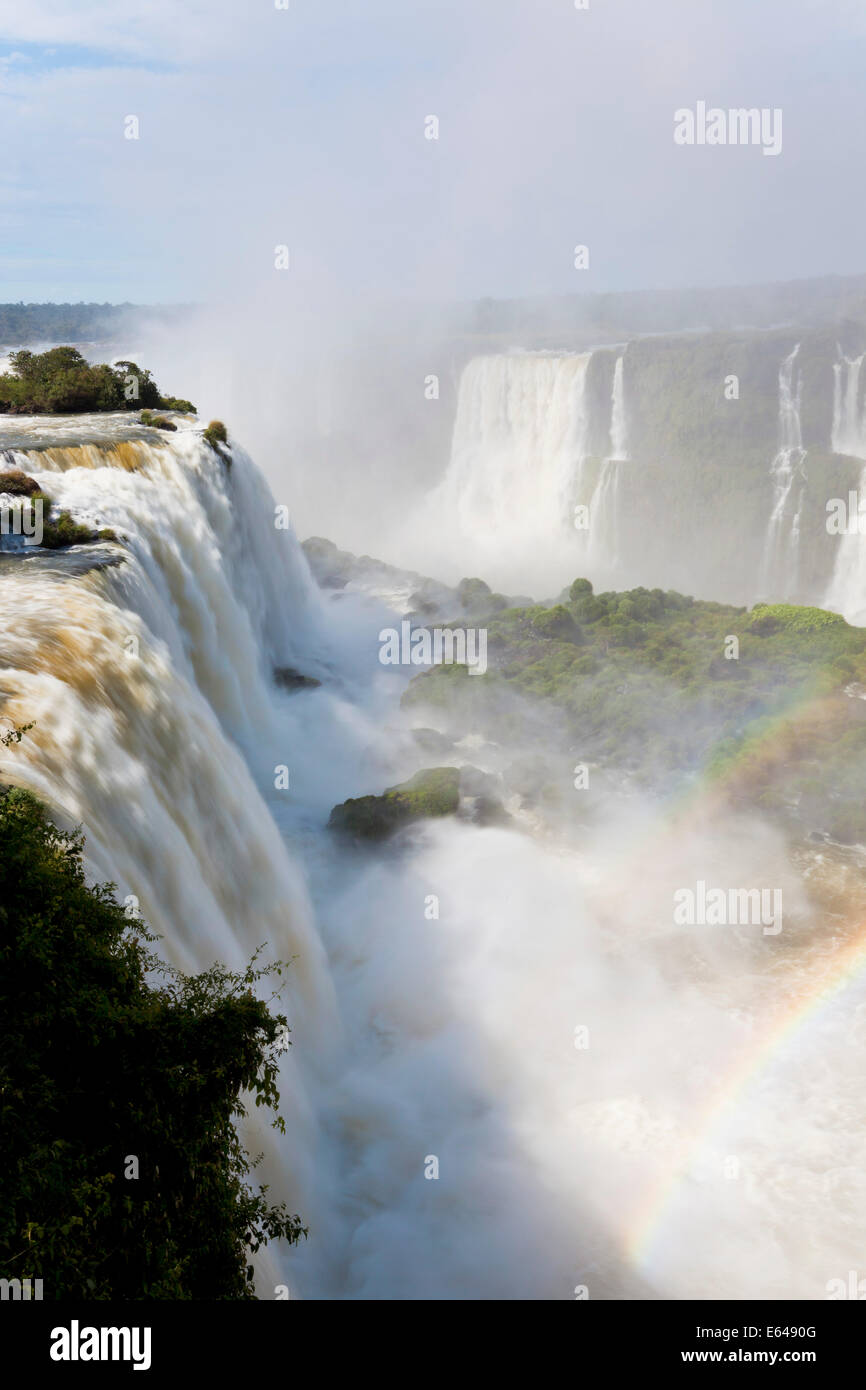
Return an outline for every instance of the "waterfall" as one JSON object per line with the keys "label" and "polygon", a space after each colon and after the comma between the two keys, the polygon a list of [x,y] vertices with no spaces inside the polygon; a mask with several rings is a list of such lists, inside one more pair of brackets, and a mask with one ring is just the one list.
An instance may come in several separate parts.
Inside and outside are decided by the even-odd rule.
{"label": "waterfall", "polygon": [[866,459],[866,405],[860,398],[860,375],[865,353],[854,359],[845,358],[834,364],[834,400],[831,447],[835,453]]}
{"label": "waterfall", "polygon": [[611,409],[609,433],[610,453],[604,460],[590,504],[590,516],[588,562],[593,571],[599,569],[610,575],[617,567],[619,547],[620,497],[621,464],[629,459],[624,386],[623,355],[619,355],[615,364],[611,396]]}
{"label": "waterfall", "polygon": [[540,353],[495,355],[475,358],[467,364],[461,375],[450,459],[445,478],[425,504],[425,515],[438,514],[446,527],[453,528],[461,552],[480,556],[478,567],[499,562],[504,554],[525,557],[528,574],[548,573],[547,559],[574,553],[573,505],[580,500],[581,471],[587,450],[588,414],[585,383],[591,354],[554,356]]}
{"label": "waterfall", "polygon": [[765,538],[758,589],[763,596],[773,599],[787,598],[796,592],[798,571],[801,510],[805,493],[804,450],[802,446],[800,411],[802,379],[796,367],[800,346],[799,342],[782,363],[779,373],[778,446],[770,468],[772,491],[772,506]]}
{"label": "waterfall", "polygon": [[616,460],[628,460],[628,447],[623,368],[624,358],[621,354],[617,359],[615,366],[611,399],[611,419],[610,436],[611,444],[610,457]]}
{"label": "waterfall", "polygon": [[[122,542],[0,557],[0,707],[5,721],[36,726],[0,759],[0,777],[30,788],[86,832],[89,873],[114,880],[162,937],[160,952],[185,969],[244,962],[259,943],[292,962],[285,1005],[294,1044],[281,1069],[285,1138],[266,1130],[249,1145],[267,1152],[261,1178],[310,1225],[310,1241],[288,1255],[270,1254],[271,1267],[295,1294],[333,1299],[571,1299],[582,1284],[597,1298],[746,1296],[823,1297],[828,1270],[842,1269],[865,1238],[857,1124],[863,1088],[856,1049],[842,1049],[829,1086],[823,1060],[857,1020],[821,1014],[828,1043],[787,1059],[792,1075],[742,1096],[719,1130],[704,1127],[707,1076],[741,1075],[744,1050],[778,1015],[778,999],[799,988],[795,951],[789,969],[726,933],[690,936],[684,970],[682,935],[666,927],[673,893],[716,856],[736,883],[751,883],[771,865],[791,903],[798,897],[787,844],[774,828],[701,814],[658,833],[658,807],[636,795],[583,823],[566,801],[560,833],[542,836],[448,818],[430,822],[384,853],[345,851],[323,830],[330,804],[400,781],[420,764],[397,704],[408,672],[392,673],[377,661],[382,604],[347,592],[322,605],[292,532],[275,528],[273,499],[243,449],[233,444],[231,468],[190,428],[144,438],[124,421],[93,417],[70,422],[2,422],[3,463],[23,469],[75,517],[114,529]],[[683,1164],[689,1158],[645,1276],[625,1261],[647,1201]],[[524,373],[549,377],[573,465],[581,366],[571,357]],[[520,416],[515,378],[508,387],[520,426],[490,411],[505,439],[549,439],[550,422]],[[285,663],[322,678],[322,688],[287,696],[271,680],[273,666]],[[507,768],[515,750],[473,739],[468,762]],[[740,1153],[751,1184],[746,1208],[723,1163]],[[797,1153],[796,1187],[779,1178],[779,1155]],[[291,796],[274,790],[275,763],[291,769]],[[624,450],[624,409],[609,435]],[[828,1144],[839,1170],[828,1198]],[[802,1131],[803,1096],[813,1123]]]}
{"label": "waterfall", "polygon": [[[834,404],[831,443],[834,452],[866,461],[866,402],[861,398],[860,377],[865,354],[851,360],[839,352],[841,360],[834,365]],[[832,575],[824,602],[825,606],[840,613],[854,625],[866,625],[866,551],[863,537],[856,532],[840,536]],[[859,479],[859,499],[866,497],[866,466]]]}
{"label": "waterfall", "polygon": [[[197,971],[220,959],[237,968],[265,941],[269,958],[294,958],[286,1009],[309,1057],[333,1023],[333,998],[324,952],[313,924],[306,885],[268,810],[266,786],[273,788],[273,749],[281,740],[271,678],[272,664],[313,663],[317,645],[324,653],[319,600],[294,535],[276,529],[268,489],[241,448],[233,446],[231,469],[190,429],[154,442],[112,437],[111,424],[84,417],[74,427],[84,438],[41,448],[36,426],[3,455],[5,465],[23,469],[77,519],[115,528],[124,543],[5,558],[0,576],[0,703],[4,725],[35,723],[21,744],[0,759],[2,776],[32,790],[67,821],[84,825],[88,871],[137,901],[139,913],[163,939],[158,948],[174,965]],[[283,1171],[282,1192],[300,1211],[314,1202],[312,1112],[292,1049],[283,1068],[284,1099],[293,1120],[288,1155],[274,1156],[269,1129],[255,1141]]]}
{"label": "waterfall", "polygon": [[[83,824],[89,876],[111,880],[161,937],[160,953],[184,970],[204,969],[218,959],[240,968],[263,941],[269,958],[292,959],[283,1007],[293,1033],[280,1082],[286,1137],[246,1122],[246,1144],[266,1160],[255,1176],[311,1226],[310,1243],[257,1258],[260,1298],[286,1282],[295,1297],[565,1297],[590,1263],[598,1290],[635,1287],[606,1241],[606,1272],[597,1267],[598,1222],[584,1215],[584,1188],[561,1170],[559,1154],[574,1157],[569,1115],[577,1095],[571,1049],[573,997],[539,994],[541,1052],[527,1057],[512,1020],[533,969],[538,945],[524,925],[538,905],[539,851],[528,838],[457,824],[435,826],[415,854],[355,859],[323,828],[333,802],[394,781],[394,710],[407,674],[393,677],[390,706],[383,701],[377,637],[384,610],[361,595],[345,595],[324,609],[293,534],[275,529],[273,499],[243,450],[233,443],[231,468],[190,427],[168,437],[137,438],[121,423],[95,417],[61,428],[3,422],[3,464],[25,470],[60,505],[121,538],[60,553],[33,552],[0,560],[0,709],[5,724],[35,723],[19,746],[2,751],[0,776],[43,797],[62,821]],[[550,983],[566,978],[581,895],[570,866],[553,859],[547,938],[558,962]],[[322,688],[288,696],[270,678],[277,662],[322,677]],[[552,1122],[536,1102],[551,1059],[569,1101]],[[432,886],[454,894],[442,921],[426,921],[423,903]],[[290,770],[290,798],[275,790],[273,772],[284,763]],[[442,1159],[442,1182],[425,1182],[426,1154]],[[535,1136],[515,1140],[517,1111]],[[482,915],[474,891],[489,878]],[[517,1086],[502,1082],[523,1067]]]}
{"label": "waterfall", "polygon": [[[590,468],[590,411],[586,378],[592,354],[555,356],[538,353],[479,357],[469,362],[461,376],[450,460],[445,478],[424,504],[428,524],[431,511],[453,527],[461,556],[475,555],[478,571],[504,584],[517,572],[523,584],[543,591],[571,580],[581,566],[613,571],[618,554],[620,465],[629,459],[623,353],[615,359],[607,430],[609,453]],[[575,507],[579,504],[589,509],[589,529],[575,529]]]}

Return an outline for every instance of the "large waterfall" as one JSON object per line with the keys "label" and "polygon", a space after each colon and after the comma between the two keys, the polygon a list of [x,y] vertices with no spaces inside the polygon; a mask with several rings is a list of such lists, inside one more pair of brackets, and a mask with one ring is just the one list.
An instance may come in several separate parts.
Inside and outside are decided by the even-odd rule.
{"label": "large waterfall", "polygon": [[[582,563],[610,575],[616,562],[620,473],[619,464],[628,457],[622,354],[616,359],[611,390],[605,454],[591,460],[591,412],[588,391],[588,371],[593,354],[514,353],[475,358],[466,365],[461,376],[450,460],[445,478],[425,504],[425,516],[435,515],[439,529],[451,528],[458,553],[471,556],[477,569],[504,586],[520,574],[522,586],[544,591],[572,579]],[[588,510],[588,526],[575,521],[575,508]]]}
{"label": "large waterfall", "polygon": [[[272,957],[295,958],[289,1011],[309,1053],[332,1025],[333,997],[323,949],[312,924],[307,889],[267,807],[268,767],[278,746],[293,761],[272,693],[271,665],[314,661],[321,621],[317,597],[298,546],[285,532],[276,533],[266,488],[244,451],[235,445],[230,471],[194,430],[180,430],[170,439],[129,438],[128,417],[78,418],[74,421],[22,422],[4,430],[4,465],[22,469],[74,516],[114,528],[122,544],[5,558],[0,576],[0,696],[4,721],[36,724],[17,751],[4,756],[3,773],[36,792],[62,816],[85,827],[88,863],[97,878],[114,880],[122,897],[163,937],[162,948],[172,962],[186,969],[204,968],[217,958],[240,966],[263,941]],[[294,1056],[284,1066],[284,1088],[296,1125],[286,1180],[288,1200],[300,1208],[311,1203],[312,1118]]]}
{"label": "large waterfall", "polygon": [[[376,635],[385,616],[381,604],[348,595],[325,611],[293,534],[275,526],[275,502],[242,448],[233,443],[230,467],[188,427],[167,438],[129,426],[127,417],[80,417],[73,421],[6,421],[0,466],[23,469],[58,504],[116,534],[119,542],[3,557],[0,575],[0,692],[4,722],[36,725],[20,745],[3,753],[2,775],[37,792],[63,819],[84,825],[89,872],[117,883],[119,893],[162,937],[161,952],[183,969],[202,969],[218,958],[238,967],[265,941],[268,958],[292,959],[285,1009],[293,1032],[281,1086],[288,1136],[256,1132],[250,1147],[266,1153],[265,1180],[311,1226],[311,1241],[285,1258],[276,1250],[259,1263],[259,1296],[268,1298],[278,1280],[303,1297],[566,1297],[591,1260],[594,1239],[578,1183],[555,1202],[550,1194],[562,1147],[514,1141],[511,1117],[516,1107],[535,1129],[529,1097],[538,1093],[538,1062],[521,1059],[508,1000],[531,978],[534,945],[522,930],[536,889],[532,843],[458,826],[441,827],[408,859],[362,862],[340,852],[323,826],[334,802],[395,779],[393,719],[405,677],[380,667]],[[553,925],[563,955],[571,949],[575,885],[565,883]],[[282,664],[321,678],[321,689],[285,694],[271,677]],[[472,889],[479,875],[493,881],[489,923],[478,921]],[[422,908],[432,886],[451,905],[440,924],[427,922]],[[597,1277],[597,1288],[629,1287],[628,1272]],[[424,1180],[430,1153],[443,1165],[439,1184]]]}
{"label": "large waterfall", "polygon": [[[293,961],[285,1007],[293,1033],[281,1083],[287,1136],[257,1135],[274,1199],[285,1199],[310,1225],[310,1241],[286,1256],[274,1250],[260,1268],[258,1294],[267,1299],[278,1280],[306,1298],[571,1298],[581,1285],[597,1297],[814,1295],[866,1239],[856,1108],[862,1101],[857,1049],[846,1049],[830,1083],[817,1046],[709,1125],[703,1120],[708,1082],[738,1070],[777,1007],[784,967],[757,942],[709,933],[693,937],[689,978],[684,979],[681,935],[669,922],[672,890],[719,862],[737,883],[752,883],[771,864],[793,908],[799,898],[780,835],[767,827],[715,818],[659,828],[657,807],[610,808],[572,842],[574,809],[563,806],[564,835],[552,845],[531,832],[433,821],[392,853],[345,851],[324,829],[331,804],[397,781],[425,763],[398,707],[407,674],[378,664],[377,634],[389,614],[377,599],[346,591],[323,606],[292,533],[275,526],[274,499],[237,443],[229,467],[192,428],[146,437],[123,418],[3,423],[4,465],[22,468],[77,517],[115,528],[119,541],[0,559],[0,691],[4,720],[36,725],[2,760],[2,777],[30,787],[86,831],[89,871],[112,879],[160,934],[162,952],[184,968],[244,962],[258,945]],[[583,359],[545,359],[570,469]],[[321,678],[321,687],[288,695],[271,678],[281,664]],[[512,374],[490,367],[517,408],[516,379],[537,369],[514,363]],[[473,745],[458,756],[479,765],[511,752]],[[792,1155],[790,1183],[778,1182],[778,1147]],[[798,1128],[800,1094],[808,1093],[813,1129]],[[744,1180],[728,1182],[723,1164],[737,1153]],[[278,767],[289,770],[288,791],[274,786]],[[432,893],[441,906],[435,919],[424,910]],[[592,1045],[579,1051],[575,1036],[586,1028]],[[674,1171],[677,1190],[656,1207]],[[836,1167],[828,1197],[828,1151]]]}
{"label": "large waterfall", "polygon": [[495,584],[503,555],[510,555],[512,573],[521,570],[531,583],[537,578],[546,584],[551,558],[570,554],[575,546],[571,515],[587,446],[588,412],[585,390],[589,355],[506,354],[475,358],[466,365],[461,376],[450,461],[446,476],[428,504],[439,528],[452,531],[456,551],[476,557],[476,570],[491,573]]}

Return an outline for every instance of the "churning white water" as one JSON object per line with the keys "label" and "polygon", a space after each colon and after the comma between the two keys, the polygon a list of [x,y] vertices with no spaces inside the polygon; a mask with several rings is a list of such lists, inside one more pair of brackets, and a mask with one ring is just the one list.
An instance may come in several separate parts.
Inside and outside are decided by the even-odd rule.
{"label": "churning white water", "polygon": [[[383,605],[356,593],[321,603],[292,532],[276,528],[274,504],[251,462],[236,444],[229,470],[192,429],[141,438],[122,421],[87,419],[45,438],[43,424],[10,423],[6,463],[26,469],[60,503],[119,533],[122,544],[6,559],[0,575],[0,690],[4,719],[37,727],[3,758],[3,772],[85,826],[91,870],[136,898],[170,958],[188,969],[244,961],[258,944],[294,961],[286,1002],[294,1041],[283,1071],[287,1137],[256,1136],[267,1149],[267,1180],[312,1227],[308,1244],[262,1265],[260,1296],[284,1280],[295,1295],[334,1298],[565,1298],[584,1284],[592,1297],[823,1296],[825,1282],[854,1268],[866,1241],[860,1067],[865,999],[856,991],[706,1122],[706,1095],[750,1053],[811,964],[810,911],[775,831],[718,817],[660,826],[657,809],[635,803],[588,825],[567,805],[560,834],[434,822],[386,851],[349,851],[323,829],[334,802],[396,782],[422,764],[397,703],[406,677],[377,663]],[[674,928],[672,891],[699,878],[749,884],[769,876],[784,887],[790,934]],[[580,361],[546,362],[557,400],[579,390]],[[271,678],[285,664],[322,680],[322,687],[288,695]],[[562,400],[560,450],[573,459],[564,420],[577,418]],[[511,756],[473,747],[466,760]],[[516,379],[499,377],[516,409]]]}

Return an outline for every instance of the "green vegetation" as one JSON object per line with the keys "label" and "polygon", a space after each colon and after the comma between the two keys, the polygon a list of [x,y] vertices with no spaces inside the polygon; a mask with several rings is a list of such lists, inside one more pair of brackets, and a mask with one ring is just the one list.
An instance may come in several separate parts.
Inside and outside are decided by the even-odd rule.
{"label": "green vegetation", "polygon": [[757,604],[750,612],[750,625],[751,629],[764,635],[780,631],[814,633],[824,628],[833,627],[838,629],[847,627],[844,619],[841,615],[818,608],[785,604]]}
{"label": "green vegetation", "polygon": [[10,355],[11,373],[0,375],[0,413],[23,414],[69,414],[151,408],[194,410],[189,402],[162,397],[149,372],[130,361],[122,361],[112,366],[105,364],[89,364],[78,350],[70,346],[59,346],[42,353],[22,349]]}
{"label": "green vegetation", "polygon": [[75,522],[70,513],[62,510],[56,519],[51,520],[46,518],[43,523],[42,546],[48,549],[61,549],[76,544],[92,542],[98,538],[99,533],[94,533],[91,528]]}
{"label": "green vegetation", "polygon": [[[82,865],[83,837],[53,826],[43,806],[27,791],[5,788],[0,791],[0,1154],[4,1184],[0,1210],[0,1276],[43,1279],[45,1299],[255,1299],[249,1255],[271,1238],[296,1242],[305,1232],[299,1218],[248,1185],[252,1163],[236,1131],[246,1095],[275,1113],[274,1127],[286,1132],[278,1112],[278,1055],[287,1038],[286,1019],[256,995],[261,980],[283,972],[283,964],[233,973],[218,965],[194,978],[171,970],[150,951],[154,938],[116,902],[112,885],[87,886]],[[25,730],[13,730],[0,740],[7,747]]]}
{"label": "green vegetation", "polygon": [[463,578],[457,588],[457,596],[462,609],[470,614],[485,614],[499,611],[508,606],[508,601],[503,595],[492,592],[488,584],[480,578]]}
{"label": "green vegetation", "polygon": [[460,774],[457,768],[441,767],[419,771],[408,781],[387,789],[382,795],[371,795],[345,801],[332,809],[328,828],[358,839],[383,840],[402,827],[423,818],[453,815],[458,809],[460,790]]}
{"label": "green vegetation", "polygon": [[222,421],[216,420],[212,420],[204,431],[202,436],[205,440],[212,448],[216,449],[217,444],[227,444],[227,434],[226,427]]}
{"label": "green vegetation", "polygon": [[96,531],[85,525],[76,522],[68,511],[62,510],[54,517],[50,515],[54,505],[51,498],[42,490],[36,480],[24,474],[22,470],[14,469],[0,472],[0,493],[20,498],[22,502],[12,503],[13,507],[26,508],[28,504],[42,503],[42,534],[41,545],[47,549],[60,549],[76,544],[92,543],[98,541],[117,541],[118,537],[112,529],[106,528]]}
{"label": "green vegetation", "polygon": [[163,416],[154,415],[150,410],[142,410],[140,418],[143,425],[161,429],[167,431],[175,432],[177,428],[175,424]]}
{"label": "green vegetation", "polygon": [[[827,831],[835,838],[866,843],[866,806],[861,797],[866,768],[866,700],[855,697],[866,692],[866,632],[821,609],[762,604],[751,610],[706,602],[661,589],[594,594],[588,581],[580,579],[556,607],[513,608],[488,617],[488,673],[470,678],[465,667],[444,664],[416,677],[403,695],[404,708],[435,713],[434,721],[455,738],[473,732],[502,744],[542,748],[559,737],[564,753],[626,773],[647,788],[668,795],[679,794],[701,776],[718,779],[729,794],[804,830]],[[731,636],[738,640],[738,658],[727,659]]]}

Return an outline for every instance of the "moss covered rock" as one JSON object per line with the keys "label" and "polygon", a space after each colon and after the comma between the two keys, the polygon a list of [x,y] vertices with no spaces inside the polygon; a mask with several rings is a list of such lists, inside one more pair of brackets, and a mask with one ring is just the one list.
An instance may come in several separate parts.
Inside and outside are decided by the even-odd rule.
{"label": "moss covered rock", "polygon": [[155,415],[149,410],[142,410],[140,418],[142,424],[146,426],[160,429],[164,431],[176,432],[177,426],[165,416]]}
{"label": "moss covered rock", "polygon": [[460,774],[457,768],[446,767],[420,770],[408,781],[386,789],[383,794],[350,799],[334,807],[328,822],[329,828],[357,839],[370,840],[384,840],[405,825],[426,818],[454,815],[458,809],[460,794]]}
{"label": "moss covered rock", "polygon": [[19,469],[11,469],[0,472],[0,494],[31,497],[40,492],[40,485],[32,478]]}

